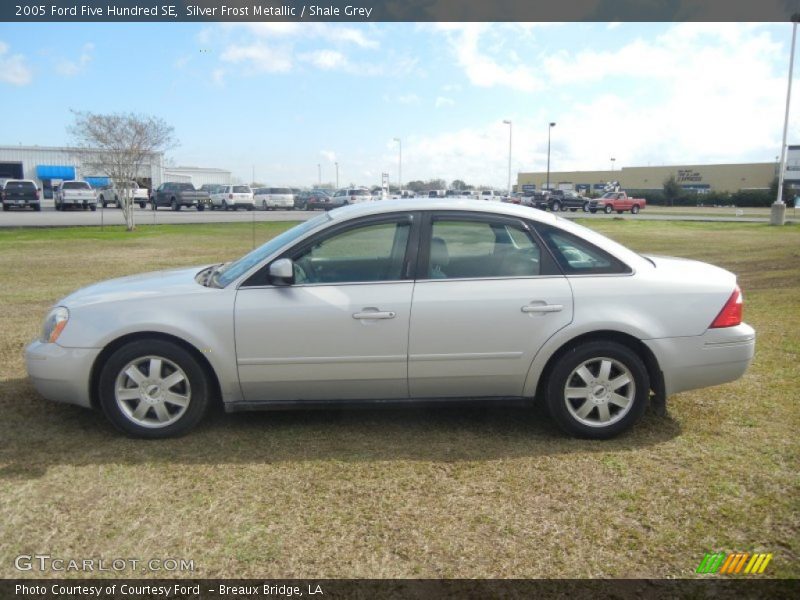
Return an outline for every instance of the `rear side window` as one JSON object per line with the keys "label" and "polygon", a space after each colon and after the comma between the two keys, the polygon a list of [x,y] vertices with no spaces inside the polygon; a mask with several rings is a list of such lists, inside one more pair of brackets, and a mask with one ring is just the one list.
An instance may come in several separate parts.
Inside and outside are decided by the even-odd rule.
{"label": "rear side window", "polygon": [[521,227],[505,222],[437,218],[433,221],[427,278],[433,279],[487,278],[502,277],[530,277],[546,274],[547,269],[542,270],[541,253],[538,245]]}
{"label": "rear side window", "polygon": [[80,182],[73,181],[69,182],[64,182],[62,188],[62,189],[67,190],[80,190],[91,189],[90,185],[85,182]]}
{"label": "rear side window", "polygon": [[35,185],[31,182],[23,181],[10,181],[5,184],[4,190],[9,191],[33,191],[37,189]]}
{"label": "rear side window", "polygon": [[559,265],[566,274],[627,274],[632,272],[631,268],[608,253],[588,242],[574,235],[553,227],[537,223],[536,228],[555,257]]}

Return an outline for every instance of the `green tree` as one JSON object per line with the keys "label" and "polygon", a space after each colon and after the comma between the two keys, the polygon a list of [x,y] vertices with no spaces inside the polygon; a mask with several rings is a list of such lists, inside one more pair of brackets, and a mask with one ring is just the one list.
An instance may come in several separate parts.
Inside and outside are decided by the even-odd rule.
{"label": "green tree", "polygon": [[673,206],[675,201],[681,194],[683,190],[682,190],[673,173],[663,182],[663,190],[665,202],[668,206]]}

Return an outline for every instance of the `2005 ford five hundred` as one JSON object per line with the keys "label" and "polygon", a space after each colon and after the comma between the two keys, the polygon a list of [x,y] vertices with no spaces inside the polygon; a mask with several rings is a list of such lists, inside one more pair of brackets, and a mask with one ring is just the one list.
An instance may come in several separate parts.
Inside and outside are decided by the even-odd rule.
{"label": "2005 ford five hundred", "polygon": [[229,263],[125,277],[88,286],[59,301],[46,318],[41,336],[26,349],[27,370],[37,390],[47,399],[100,408],[115,426],[131,435],[153,438],[183,434],[199,422],[211,402],[221,401],[227,411],[348,404],[460,401],[544,401],[558,424],[571,435],[606,439],[628,429],[639,419],[651,397],[660,401],[677,392],[732,381],[742,376],[754,356],[755,331],[742,321],[742,296],[732,273],[707,264],[676,258],[642,256],[586,228],[532,208],[474,201],[421,199],[364,203],[324,213],[285,232],[239,259]]}

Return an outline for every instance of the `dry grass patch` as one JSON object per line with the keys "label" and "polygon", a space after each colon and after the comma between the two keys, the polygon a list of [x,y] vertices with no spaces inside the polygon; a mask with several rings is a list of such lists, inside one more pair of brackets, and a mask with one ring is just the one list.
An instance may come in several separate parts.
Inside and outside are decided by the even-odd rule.
{"label": "dry grass patch", "polygon": [[[40,551],[63,557],[190,558],[198,565],[194,576],[294,577],[691,577],[706,550],[775,552],[769,575],[798,577],[799,517],[797,365],[800,351],[800,228],[628,221],[592,221],[589,225],[640,251],[701,258],[737,271],[746,295],[746,318],[759,332],[757,359],[745,378],[735,383],[671,397],[667,418],[649,414],[632,433],[605,443],[564,438],[540,409],[363,410],[212,415],[196,432],[182,439],[146,442],[120,437],[98,414],[41,400],[25,379],[22,348],[37,332],[48,305],[76,287],[108,277],[161,268],[227,260],[251,248],[251,225],[144,227],[134,235],[87,230],[0,231],[0,324],[0,576],[14,577],[13,556]],[[272,236],[287,224],[257,224],[259,240]]]}

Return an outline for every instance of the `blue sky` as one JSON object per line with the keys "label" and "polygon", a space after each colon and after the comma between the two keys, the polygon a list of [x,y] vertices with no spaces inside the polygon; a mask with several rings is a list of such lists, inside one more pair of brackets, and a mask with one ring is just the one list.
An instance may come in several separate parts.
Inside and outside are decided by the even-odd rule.
{"label": "blue sky", "polygon": [[[5,114],[20,115],[4,121],[0,144],[68,145],[69,108],[105,113],[131,111],[158,115],[174,126],[179,143],[168,155],[175,164],[226,168],[248,182],[253,168],[258,181],[279,185],[312,185],[321,163],[324,181],[334,181],[334,161],[339,162],[340,184],[377,185],[382,171],[397,179],[397,136],[403,143],[403,180],[438,177],[505,187],[508,167],[508,118],[513,122],[512,171],[545,170],[548,122],[553,120],[551,169],[608,169],[613,155],[617,167],[653,164],[772,161],[780,150],[791,27],[787,24],[642,24],[638,23],[504,24],[386,24],[261,23],[239,24],[4,24],[0,27],[0,86]],[[788,143],[800,142],[800,118],[792,114]]]}

